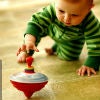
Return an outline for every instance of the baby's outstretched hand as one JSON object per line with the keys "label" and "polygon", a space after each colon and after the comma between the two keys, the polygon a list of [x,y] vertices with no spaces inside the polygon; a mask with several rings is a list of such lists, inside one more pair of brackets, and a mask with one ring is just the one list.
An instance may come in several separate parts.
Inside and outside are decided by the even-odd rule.
{"label": "baby's outstretched hand", "polygon": [[83,76],[86,74],[89,76],[91,76],[91,74],[94,74],[95,76],[96,72],[94,69],[87,66],[84,66],[84,65],[78,69],[77,72],[78,75]]}
{"label": "baby's outstretched hand", "polygon": [[39,52],[39,51],[33,43],[27,42],[27,44],[23,44],[18,48],[17,53],[17,62],[21,63],[26,61],[26,57],[29,56],[30,52],[30,50],[32,50],[38,52]]}
{"label": "baby's outstretched hand", "polygon": [[32,41],[27,41],[26,43],[25,41],[26,49],[27,53],[29,50],[33,50],[37,52],[39,52],[39,51],[35,45]]}

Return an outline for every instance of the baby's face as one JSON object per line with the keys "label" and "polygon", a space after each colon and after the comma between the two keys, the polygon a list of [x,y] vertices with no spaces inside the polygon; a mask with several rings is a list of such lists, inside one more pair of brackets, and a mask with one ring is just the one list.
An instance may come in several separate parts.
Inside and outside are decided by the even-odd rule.
{"label": "baby's face", "polygon": [[70,26],[79,25],[83,20],[86,16],[90,10],[91,6],[86,4],[88,3],[86,1],[88,0],[79,0],[79,2],[70,2],[70,0],[56,0],[55,5],[56,13],[56,17],[57,15],[58,20],[65,24],[66,26]]}

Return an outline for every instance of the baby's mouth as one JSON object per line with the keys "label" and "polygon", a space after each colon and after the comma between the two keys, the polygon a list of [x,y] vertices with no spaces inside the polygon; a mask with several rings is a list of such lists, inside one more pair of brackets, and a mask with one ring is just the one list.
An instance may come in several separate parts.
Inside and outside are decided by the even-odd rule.
{"label": "baby's mouth", "polygon": [[71,26],[71,23],[63,23],[67,26]]}

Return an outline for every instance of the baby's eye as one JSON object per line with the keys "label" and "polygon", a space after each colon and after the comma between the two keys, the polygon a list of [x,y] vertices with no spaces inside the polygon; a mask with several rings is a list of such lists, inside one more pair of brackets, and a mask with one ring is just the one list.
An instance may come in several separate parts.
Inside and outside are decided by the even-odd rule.
{"label": "baby's eye", "polygon": [[64,13],[64,11],[63,10],[59,10],[59,12]]}
{"label": "baby's eye", "polygon": [[71,14],[71,16],[73,16],[77,17],[79,15],[75,14]]}

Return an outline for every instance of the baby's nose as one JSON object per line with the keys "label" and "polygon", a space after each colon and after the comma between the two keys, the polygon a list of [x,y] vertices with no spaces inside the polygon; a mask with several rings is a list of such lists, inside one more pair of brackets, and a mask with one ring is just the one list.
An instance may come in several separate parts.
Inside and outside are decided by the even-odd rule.
{"label": "baby's nose", "polygon": [[71,21],[71,15],[69,14],[65,14],[64,19],[65,24],[66,23],[70,23]]}

